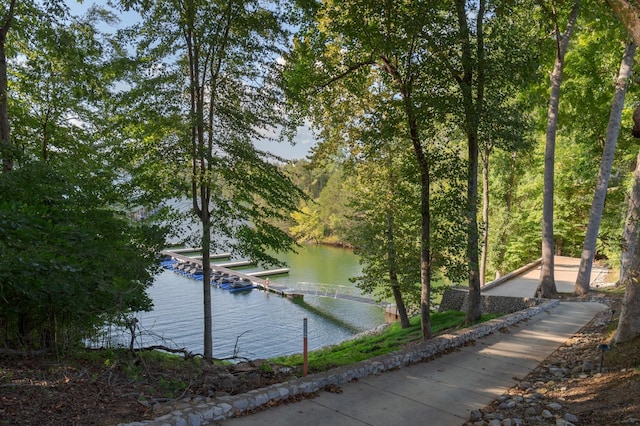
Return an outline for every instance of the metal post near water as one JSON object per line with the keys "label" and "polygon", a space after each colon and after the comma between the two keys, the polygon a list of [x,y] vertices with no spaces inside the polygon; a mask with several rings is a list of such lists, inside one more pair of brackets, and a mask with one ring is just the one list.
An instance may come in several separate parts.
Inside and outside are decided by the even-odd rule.
{"label": "metal post near water", "polygon": [[308,371],[308,354],[307,331],[307,320],[306,316],[303,320],[303,376],[307,377]]}

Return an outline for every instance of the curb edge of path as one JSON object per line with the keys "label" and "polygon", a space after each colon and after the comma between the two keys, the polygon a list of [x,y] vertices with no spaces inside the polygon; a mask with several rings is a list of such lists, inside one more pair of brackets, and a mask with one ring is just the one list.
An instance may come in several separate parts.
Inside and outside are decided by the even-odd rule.
{"label": "curb edge of path", "polygon": [[243,394],[210,398],[194,398],[191,407],[175,411],[155,419],[123,424],[118,426],[195,426],[240,416],[250,411],[293,398],[317,392],[329,386],[338,386],[356,380],[425,361],[483,337],[531,318],[543,312],[547,312],[560,304],[560,299],[546,301],[539,305],[451,333],[439,335],[414,347],[397,351],[342,367],[258,389]]}

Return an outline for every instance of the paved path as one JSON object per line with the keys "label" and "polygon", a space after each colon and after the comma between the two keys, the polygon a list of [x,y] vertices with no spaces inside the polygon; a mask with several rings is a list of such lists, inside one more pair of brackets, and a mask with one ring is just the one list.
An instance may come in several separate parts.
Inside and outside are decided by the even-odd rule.
{"label": "paved path", "polygon": [[[484,290],[482,294],[491,295],[511,296],[520,297],[533,297],[539,283],[540,273],[540,265],[522,274],[509,280],[505,283],[497,286],[489,290]],[[554,275],[557,291],[561,293],[573,293],[576,278],[580,263],[580,259],[560,256],[556,256],[554,260]],[[598,281],[606,275],[607,270],[594,264],[592,268],[590,283],[600,282]]]}
{"label": "paved path", "polygon": [[[256,425],[301,425],[305,426],[356,425],[404,426],[409,425],[462,425],[468,418],[471,410],[484,407],[514,385],[588,322],[606,306],[595,303],[578,303],[562,302],[556,307],[510,329],[508,333],[496,333],[460,350],[433,360],[343,385],[341,393],[322,392],[316,398],[276,407],[244,417],[227,420],[216,424],[227,426]],[[539,268],[513,280],[509,284],[494,288],[493,294],[505,294],[531,297],[536,288]],[[563,292],[572,290],[578,266],[575,259],[557,258],[556,275],[558,290]]]}

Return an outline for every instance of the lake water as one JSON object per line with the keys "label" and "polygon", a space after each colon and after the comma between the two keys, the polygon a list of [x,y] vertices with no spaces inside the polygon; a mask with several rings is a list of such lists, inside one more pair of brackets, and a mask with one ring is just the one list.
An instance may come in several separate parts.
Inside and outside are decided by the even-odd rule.
{"label": "lake water", "polygon": [[[308,322],[308,347],[312,350],[349,339],[358,332],[374,328],[384,322],[384,310],[380,307],[368,304],[305,294],[303,303],[259,290],[234,294],[212,286],[213,326],[213,347],[214,357],[221,358],[237,355],[251,359],[264,358],[302,352],[304,317]],[[155,307],[153,311],[138,314],[138,319],[142,332],[141,345],[159,344],[186,349],[195,353],[203,353],[203,319],[202,282],[193,280],[169,271],[162,271],[149,291]],[[293,287],[297,282],[352,286],[348,279],[361,273],[358,258],[350,250],[323,246],[303,246],[297,253],[278,256],[290,269],[290,274],[271,277],[271,282]],[[247,272],[254,270],[249,268],[240,271]]]}

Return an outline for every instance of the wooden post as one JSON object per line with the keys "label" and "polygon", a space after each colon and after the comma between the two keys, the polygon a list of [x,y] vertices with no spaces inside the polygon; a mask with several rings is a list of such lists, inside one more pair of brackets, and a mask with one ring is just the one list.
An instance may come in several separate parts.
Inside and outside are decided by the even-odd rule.
{"label": "wooden post", "polygon": [[306,316],[303,320],[303,376],[307,377],[308,371],[308,352],[307,329],[307,320]]}

